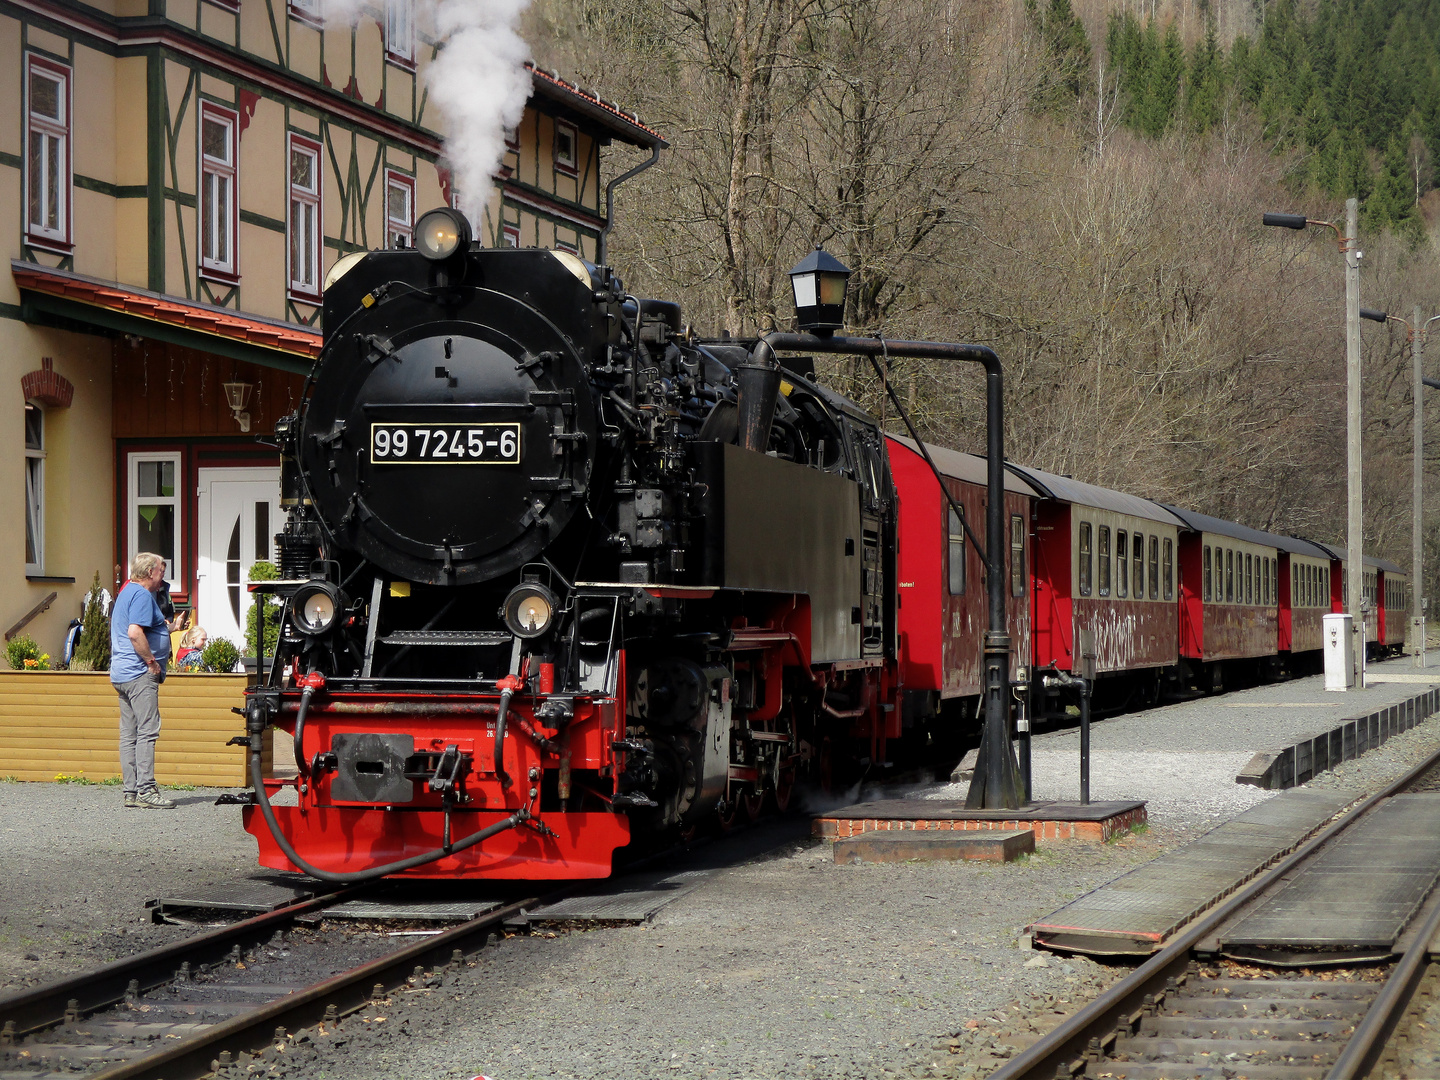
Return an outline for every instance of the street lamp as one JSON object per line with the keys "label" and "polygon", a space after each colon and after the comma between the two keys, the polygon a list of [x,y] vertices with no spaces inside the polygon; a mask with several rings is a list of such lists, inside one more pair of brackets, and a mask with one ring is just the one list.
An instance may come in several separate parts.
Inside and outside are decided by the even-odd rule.
{"label": "street lamp", "polygon": [[851,271],[817,244],[815,248],[789,271],[794,295],[798,326],[801,331],[827,338],[843,326],[846,289]]}
{"label": "street lamp", "polygon": [[1358,636],[1354,653],[1358,670],[1351,672],[1357,684],[1363,685],[1365,637],[1363,607],[1363,541],[1361,451],[1361,367],[1359,319],[1363,318],[1384,322],[1386,313],[1359,308],[1359,261],[1362,254],[1353,247],[1358,230],[1358,200],[1351,198],[1346,201],[1346,219],[1344,232],[1333,222],[1311,219],[1299,214],[1265,213],[1262,218],[1264,225],[1299,230],[1311,225],[1328,227],[1336,233],[1339,251],[1345,259],[1346,276],[1347,457],[1347,608],[1352,618],[1352,632]]}
{"label": "street lamp", "polygon": [[1430,323],[1440,319],[1440,314],[1422,322],[1420,308],[1417,304],[1413,310],[1413,319],[1409,321],[1396,316],[1384,316],[1406,327],[1408,343],[1411,349],[1414,411],[1413,428],[1412,597],[1411,632],[1413,664],[1417,667],[1425,667],[1424,650],[1422,522],[1423,468],[1423,415],[1422,392],[1423,387],[1440,388],[1440,381],[1423,377],[1423,348]]}

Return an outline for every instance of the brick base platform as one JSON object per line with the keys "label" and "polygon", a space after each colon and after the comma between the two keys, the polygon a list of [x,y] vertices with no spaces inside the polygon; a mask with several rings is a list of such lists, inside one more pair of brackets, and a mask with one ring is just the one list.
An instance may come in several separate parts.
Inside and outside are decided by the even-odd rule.
{"label": "brick base platform", "polygon": [[962,801],[930,800],[888,800],[854,805],[813,819],[812,836],[835,841],[873,831],[934,830],[1031,830],[1036,842],[1067,840],[1106,841],[1147,822],[1146,803],[1137,801],[1092,803],[1040,802],[1015,810],[983,811],[966,810]]}

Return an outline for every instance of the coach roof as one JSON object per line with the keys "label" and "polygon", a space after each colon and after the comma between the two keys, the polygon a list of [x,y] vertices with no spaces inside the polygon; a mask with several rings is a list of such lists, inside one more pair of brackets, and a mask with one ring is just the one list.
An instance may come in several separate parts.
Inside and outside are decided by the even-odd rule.
{"label": "coach roof", "polygon": [[1081,506],[1087,506],[1154,521],[1179,528],[1185,528],[1185,523],[1160,504],[1144,498],[1082,482],[1068,477],[1007,463],[1007,468],[1025,479],[1040,496]]}
{"label": "coach roof", "polygon": [[[927,443],[925,447],[940,472],[948,477],[985,487],[987,481],[987,463],[985,457],[953,450]],[[1007,468],[1005,486],[1007,491],[1022,494],[1029,497],[1037,497],[1040,493],[1022,478]],[[909,438],[891,435],[889,438],[915,452],[919,452],[917,444]]]}
{"label": "coach roof", "polygon": [[1161,504],[1183,521],[1190,530],[1215,534],[1319,559],[1329,559],[1328,551],[1309,541],[1295,537],[1285,536],[1255,529],[1222,519],[1167,504]]}

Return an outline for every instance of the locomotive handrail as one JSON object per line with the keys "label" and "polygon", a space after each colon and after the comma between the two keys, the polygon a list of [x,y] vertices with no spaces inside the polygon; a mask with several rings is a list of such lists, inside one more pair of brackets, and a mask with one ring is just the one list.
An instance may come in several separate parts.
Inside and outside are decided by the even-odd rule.
{"label": "locomotive handrail", "polygon": [[[986,345],[832,336],[776,332],[761,338],[751,351],[749,369],[772,368],[778,373],[777,351],[966,361],[980,364],[986,370],[986,441],[987,485],[985,561],[988,620],[983,646],[985,719],[977,766],[967,800],[967,809],[1018,809],[1023,799],[1009,731],[1009,639],[1006,620],[1006,586],[1003,561],[1005,546],[1005,464],[1003,448],[1003,373],[998,355]],[[739,405],[741,437],[747,449],[763,450],[768,438],[769,418],[775,402],[758,379],[748,384],[742,379]],[[747,385],[755,386],[758,397],[745,402]],[[880,378],[890,394],[882,371]]]}

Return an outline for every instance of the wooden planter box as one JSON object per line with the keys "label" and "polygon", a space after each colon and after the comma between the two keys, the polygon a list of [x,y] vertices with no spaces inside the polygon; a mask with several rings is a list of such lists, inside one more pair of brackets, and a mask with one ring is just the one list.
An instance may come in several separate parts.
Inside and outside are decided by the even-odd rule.
{"label": "wooden planter box", "polygon": [[[0,671],[0,776],[30,781],[54,781],[57,775],[77,776],[97,782],[121,775],[118,747],[119,701],[106,672],[34,672]],[[156,750],[156,778],[159,783],[230,787],[248,786],[246,748],[225,745],[230,738],[244,733],[244,720],[230,710],[242,704],[245,675],[172,674],[160,688],[161,733]],[[271,772],[271,729],[266,732],[264,759],[267,776]]]}

